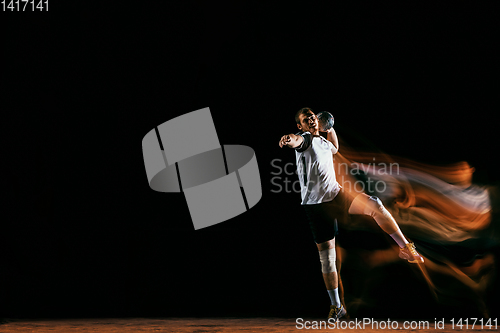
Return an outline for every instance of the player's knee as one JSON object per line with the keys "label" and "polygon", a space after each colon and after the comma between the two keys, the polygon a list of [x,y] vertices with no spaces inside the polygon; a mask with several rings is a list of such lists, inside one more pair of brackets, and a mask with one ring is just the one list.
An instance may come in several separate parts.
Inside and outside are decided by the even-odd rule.
{"label": "player's knee", "polygon": [[374,196],[370,196],[365,206],[364,213],[366,215],[370,215],[368,216],[374,217],[378,214],[382,214],[384,209],[383,203],[382,202],[378,197]]}
{"label": "player's knee", "polygon": [[320,251],[319,252],[322,270],[322,273],[326,274],[330,273],[335,272],[337,271],[335,261],[336,263],[336,255],[335,248],[330,248],[332,249],[328,249]]}

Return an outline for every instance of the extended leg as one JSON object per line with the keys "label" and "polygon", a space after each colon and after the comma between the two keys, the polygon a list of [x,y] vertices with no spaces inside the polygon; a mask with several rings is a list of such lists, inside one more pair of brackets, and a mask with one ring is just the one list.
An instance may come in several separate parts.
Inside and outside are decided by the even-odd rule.
{"label": "extended leg", "polygon": [[[320,257],[321,264],[323,276],[324,281],[328,291],[330,291],[338,288],[338,275],[336,267],[335,238],[326,242],[318,244],[317,245]],[[340,307],[340,300],[337,304],[334,299],[332,299],[332,304],[335,304]]]}
{"label": "extended leg", "polygon": [[345,315],[346,311],[344,307],[342,306],[339,295],[338,280],[338,273],[336,267],[336,265],[335,238],[328,241],[317,245],[319,252],[324,282],[331,300],[331,310],[328,318],[334,318],[338,319]]}

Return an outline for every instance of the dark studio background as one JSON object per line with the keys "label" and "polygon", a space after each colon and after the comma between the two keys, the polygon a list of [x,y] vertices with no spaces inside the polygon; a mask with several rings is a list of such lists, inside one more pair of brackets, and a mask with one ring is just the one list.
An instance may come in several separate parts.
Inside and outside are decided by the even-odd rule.
{"label": "dark studio background", "polygon": [[[378,150],[435,165],[466,160],[476,168],[474,182],[493,185],[498,182],[497,161],[498,60],[497,7],[489,4],[438,3],[415,5],[361,3],[347,6],[339,3],[330,6],[261,4],[248,1],[226,5],[198,2],[165,5],[139,4],[109,8],[52,8],[49,13],[4,14],[5,95],[2,99],[5,179],[0,250],[0,317],[183,316],[324,316],[329,301],[321,276],[317,252],[302,212],[299,193],[273,193],[271,160],[280,159],[279,166],[294,161],[293,151],[277,147],[280,136],[296,131],[293,114],[303,106],[334,113],[338,136],[359,150]],[[149,130],[173,117],[209,106],[222,144],[245,144],[255,149],[264,193],[259,203],[248,212],[226,222],[194,232],[183,194],[154,193],[148,186],[142,158],[141,140]],[[357,296],[364,289],[370,305],[358,308],[357,316],[403,318],[479,315],[466,300],[468,293],[451,279],[440,283],[456,284],[456,296],[437,304],[416,271],[403,262],[372,271],[343,269],[344,286]],[[371,249],[387,246],[389,240],[379,233],[345,234],[343,247]],[[499,315],[494,302],[500,292],[495,284],[486,297],[493,318]]]}

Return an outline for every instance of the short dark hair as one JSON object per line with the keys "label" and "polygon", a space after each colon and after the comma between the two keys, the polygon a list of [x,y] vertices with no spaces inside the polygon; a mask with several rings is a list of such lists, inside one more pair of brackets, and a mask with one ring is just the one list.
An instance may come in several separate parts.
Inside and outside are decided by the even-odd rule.
{"label": "short dark hair", "polygon": [[300,124],[300,116],[301,114],[305,114],[309,111],[312,111],[314,113],[311,108],[307,107],[303,107],[305,108],[302,108],[297,112],[295,116],[295,120],[297,124]]}

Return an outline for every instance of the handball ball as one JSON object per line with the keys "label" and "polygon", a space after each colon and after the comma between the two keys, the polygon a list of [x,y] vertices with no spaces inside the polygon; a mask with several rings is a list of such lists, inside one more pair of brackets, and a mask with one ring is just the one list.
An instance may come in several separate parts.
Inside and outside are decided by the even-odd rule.
{"label": "handball ball", "polygon": [[326,111],[323,111],[317,114],[317,115],[319,126],[320,131],[326,131],[333,127],[334,122],[334,118],[332,114]]}

